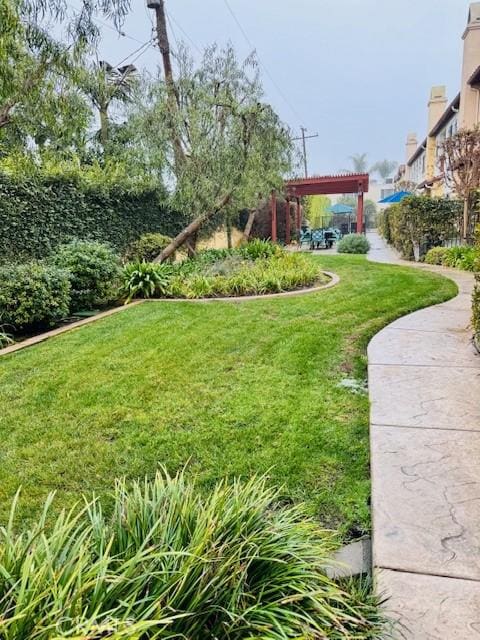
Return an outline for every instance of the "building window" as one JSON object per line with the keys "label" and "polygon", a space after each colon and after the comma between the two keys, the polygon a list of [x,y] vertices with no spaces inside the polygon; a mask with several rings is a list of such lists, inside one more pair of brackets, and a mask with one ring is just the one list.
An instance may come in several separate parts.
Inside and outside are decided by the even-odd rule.
{"label": "building window", "polygon": [[381,200],[390,196],[394,194],[394,192],[395,192],[393,188],[384,188],[386,189],[381,189]]}

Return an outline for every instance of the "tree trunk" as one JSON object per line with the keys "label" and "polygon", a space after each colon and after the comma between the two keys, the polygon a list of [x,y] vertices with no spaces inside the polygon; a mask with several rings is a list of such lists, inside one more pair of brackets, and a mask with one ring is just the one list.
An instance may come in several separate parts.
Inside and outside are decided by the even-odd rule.
{"label": "tree trunk", "polygon": [[463,239],[466,244],[468,240],[469,224],[469,202],[470,198],[466,197],[464,201],[463,218]]}
{"label": "tree trunk", "polygon": [[100,125],[100,139],[104,152],[108,141],[108,130],[109,126],[107,109],[103,108],[99,109]]}
{"label": "tree trunk", "polygon": [[227,215],[226,220],[226,225],[227,245],[228,249],[232,249],[232,223],[230,215]]}
{"label": "tree trunk", "polygon": [[193,258],[195,256],[198,239],[198,230],[196,230],[185,243],[187,247],[188,252],[188,256],[189,258]]}
{"label": "tree trunk", "polygon": [[193,235],[198,232],[202,225],[224,208],[229,202],[233,193],[229,191],[217,204],[211,211],[201,215],[193,221],[175,237],[169,245],[164,249],[160,255],[155,258],[154,262],[160,263],[166,260],[177,250]]}
{"label": "tree trunk", "polygon": [[243,234],[242,242],[244,243],[248,242],[253,226],[259,207],[250,210],[246,225]]}

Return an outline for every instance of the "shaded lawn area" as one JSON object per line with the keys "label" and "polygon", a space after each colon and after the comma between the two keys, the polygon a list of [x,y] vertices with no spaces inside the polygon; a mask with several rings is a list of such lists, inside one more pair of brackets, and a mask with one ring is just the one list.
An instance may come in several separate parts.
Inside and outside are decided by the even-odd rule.
{"label": "shaded lawn area", "polygon": [[304,501],[323,525],[339,528],[345,537],[369,528],[368,398],[337,386],[343,377],[366,377],[365,348],[370,337],[391,320],[417,308],[445,300],[456,293],[456,285],[442,277],[407,268],[373,264],[358,256],[322,256],[312,258],[341,276],[341,283],[330,290],[298,297],[237,303],[147,303],[21,352],[0,358],[1,405],[0,410],[0,523],[5,521],[14,492],[23,485],[21,517],[36,515],[48,491],[57,490],[57,506],[72,504],[84,492],[110,490],[116,477],[134,478],[152,474],[162,464],[172,473],[186,465],[206,491],[220,478],[268,473],[272,483],[284,485],[285,498]]}

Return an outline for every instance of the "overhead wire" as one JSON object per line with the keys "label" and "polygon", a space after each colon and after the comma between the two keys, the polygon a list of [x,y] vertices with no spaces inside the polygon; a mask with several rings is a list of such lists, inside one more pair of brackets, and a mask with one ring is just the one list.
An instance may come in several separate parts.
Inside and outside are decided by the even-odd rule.
{"label": "overhead wire", "polygon": [[304,120],[280,87],[258,54],[258,51],[249,37],[241,23],[232,8],[228,0],[223,0],[226,7],[237,26],[243,37],[251,49],[257,51],[257,55],[259,64],[277,91],[280,96],[284,101],[300,124],[304,123]]}
{"label": "overhead wire", "polygon": [[[179,22],[175,18],[172,14],[171,11],[167,11],[169,12],[166,12],[167,16],[168,19],[175,24],[178,29],[190,43],[197,51],[198,53],[203,54],[203,52],[201,48],[197,45],[189,35],[183,28]],[[173,27],[172,30],[173,32]]]}

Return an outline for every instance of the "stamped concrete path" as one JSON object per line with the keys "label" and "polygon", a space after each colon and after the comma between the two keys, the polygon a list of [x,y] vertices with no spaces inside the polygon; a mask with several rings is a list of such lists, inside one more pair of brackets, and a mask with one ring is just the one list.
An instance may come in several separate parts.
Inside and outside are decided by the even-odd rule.
{"label": "stamped concrete path", "polygon": [[[458,284],[459,295],[448,302],[413,313],[394,322],[374,337],[368,348],[371,427],[373,542],[373,561],[379,591],[390,597],[387,609],[404,625],[395,636],[421,640],[480,640],[480,360],[471,343],[470,310],[473,281],[471,274],[452,270],[416,265],[444,273]],[[373,261],[398,263],[402,262],[376,233],[368,235],[372,245],[369,257]]]}

